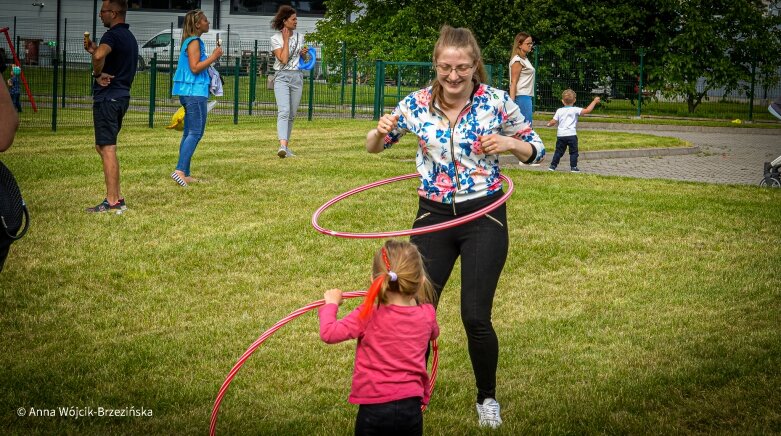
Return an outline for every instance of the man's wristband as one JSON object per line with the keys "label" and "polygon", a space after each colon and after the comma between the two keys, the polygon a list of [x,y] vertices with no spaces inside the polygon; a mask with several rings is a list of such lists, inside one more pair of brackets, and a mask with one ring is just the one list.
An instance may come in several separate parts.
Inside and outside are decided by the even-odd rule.
{"label": "man's wristband", "polygon": [[92,73],[92,77],[94,78],[98,78],[100,77],[102,73],[97,73],[93,71]]}

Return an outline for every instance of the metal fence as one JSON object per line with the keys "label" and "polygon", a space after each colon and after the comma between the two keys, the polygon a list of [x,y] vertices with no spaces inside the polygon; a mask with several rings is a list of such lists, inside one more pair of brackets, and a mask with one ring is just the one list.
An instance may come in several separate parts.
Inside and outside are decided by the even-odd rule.
{"label": "metal fence", "polygon": [[[608,55],[583,55],[575,49],[567,56],[556,55],[539,46],[534,53],[536,80],[535,111],[550,112],[561,106],[561,91],[567,88],[575,90],[578,96],[577,105],[586,106],[594,95],[601,95],[603,102],[594,113],[623,116],[662,116],[774,121],[766,109],[769,103],[781,94],[777,80],[764,80],[758,73],[752,82],[743,84],[732,90],[711,90],[695,112],[690,113],[686,102],[664,89],[654,89],[645,84],[647,56],[642,50],[625,50]],[[314,69],[305,76],[303,95],[298,116],[308,118],[376,118],[392,109],[399,100],[412,91],[428,85],[435,75],[430,62],[399,62],[369,61],[348,57],[346,47],[331,56],[317,48],[319,57]],[[23,71],[32,99],[22,90],[22,127],[60,127],[91,126],[91,57],[83,50],[82,39],[65,38],[60,47],[44,38],[17,37],[14,43]],[[277,109],[272,90],[267,89],[266,82],[273,63],[268,41],[229,41],[227,35],[222,38],[226,54],[221,60],[218,68],[223,75],[225,96],[219,98],[213,114],[231,117],[235,123],[250,117],[275,118]],[[179,107],[178,97],[171,96],[172,80],[180,47],[175,37],[166,50],[153,53],[152,59],[139,60],[139,69],[132,88],[131,107],[125,119],[126,124],[154,127],[169,123],[170,117]],[[503,62],[487,66],[488,84],[503,89],[508,89],[508,65]],[[10,58],[11,48],[2,36],[0,46]],[[149,39],[139,38],[139,44],[144,45]],[[38,112],[31,110],[34,101]]]}

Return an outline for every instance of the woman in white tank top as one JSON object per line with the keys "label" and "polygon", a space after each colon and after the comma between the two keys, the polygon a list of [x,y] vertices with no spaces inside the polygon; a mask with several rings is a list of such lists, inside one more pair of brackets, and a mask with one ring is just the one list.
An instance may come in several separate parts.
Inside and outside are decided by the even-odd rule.
{"label": "woman in white tank top", "polygon": [[529,34],[521,32],[516,35],[513,43],[512,56],[509,66],[510,70],[510,84],[509,95],[519,107],[523,116],[531,125],[533,109],[532,104],[534,93],[535,69],[526,56],[533,50],[533,39]]}

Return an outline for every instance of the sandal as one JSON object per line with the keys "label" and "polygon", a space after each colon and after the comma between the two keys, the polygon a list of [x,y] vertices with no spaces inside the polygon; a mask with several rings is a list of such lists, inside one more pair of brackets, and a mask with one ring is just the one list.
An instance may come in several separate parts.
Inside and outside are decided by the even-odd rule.
{"label": "sandal", "polygon": [[174,171],[171,175],[171,178],[175,181],[181,186],[184,187],[188,187],[188,183],[175,172]]}

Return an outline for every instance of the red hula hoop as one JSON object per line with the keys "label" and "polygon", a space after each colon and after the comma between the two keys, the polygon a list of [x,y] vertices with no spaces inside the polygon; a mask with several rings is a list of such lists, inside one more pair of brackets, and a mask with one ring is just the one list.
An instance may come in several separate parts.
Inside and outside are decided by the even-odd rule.
{"label": "red hula hoop", "polygon": [[[218,414],[221,403],[231,382],[245,362],[260,346],[267,339],[275,332],[284,325],[292,320],[309,311],[325,304],[325,300],[321,299],[296,310],[292,312],[263,333],[242,355],[230,371],[219,391],[215,401],[211,415],[210,426],[210,436],[214,436],[216,428]],[[432,358],[432,365],[428,388],[430,393],[432,393],[437,376],[438,362],[439,359],[437,342],[434,339],[431,343],[433,353]],[[342,297],[346,299],[365,296],[367,291],[353,291],[343,293]],[[425,406],[421,406],[422,410],[425,410]]]}
{"label": "red hula hoop", "polygon": [[327,235],[346,238],[366,239],[379,238],[387,238],[425,234],[450,228],[470,222],[496,209],[506,202],[514,190],[514,185],[511,179],[501,174],[500,179],[507,183],[507,192],[496,201],[481,209],[458,218],[442,223],[407,230],[369,233],[359,233],[343,232],[327,229],[319,225],[318,220],[321,214],[332,205],[348,197],[363,191],[387,184],[403,180],[419,177],[419,173],[413,173],[374,182],[351,190],[335,197],[318,208],[312,216],[311,225],[319,232]]}

